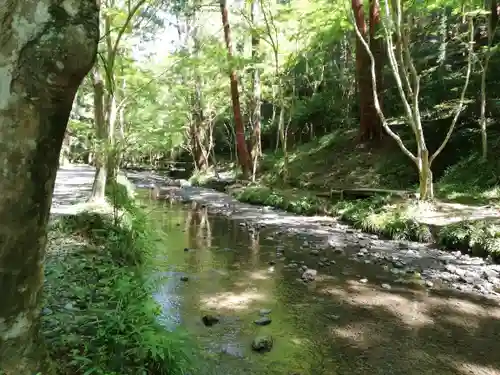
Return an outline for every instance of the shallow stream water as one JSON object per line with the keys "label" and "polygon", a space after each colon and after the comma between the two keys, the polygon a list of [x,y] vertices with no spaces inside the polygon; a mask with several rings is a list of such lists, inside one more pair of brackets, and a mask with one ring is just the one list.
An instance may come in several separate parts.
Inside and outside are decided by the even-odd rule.
{"label": "shallow stream water", "polygon": [[[215,375],[257,374],[266,375],[346,375],[369,374],[380,375],[399,374],[438,375],[461,374],[500,374],[500,307],[493,301],[456,291],[410,287],[412,275],[396,276],[380,264],[358,261],[332,251],[313,256],[310,250],[315,248],[315,237],[285,233],[274,228],[249,228],[240,221],[209,214],[206,207],[195,204],[147,202],[147,208],[166,237],[160,248],[158,264],[166,280],[155,296],[162,306],[166,324],[182,324],[212,356],[218,364]],[[251,350],[251,341],[258,335],[271,335],[275,343],[269,353],[256,353]],[[318,270],[318,277],[312,282],[302,282],[300,269],[303,265]],[[254,324],[261,309],[270,309],[271,324],[264,326]],[[219,323],[207,328],[200,319],[205,313],[220,317]]]}

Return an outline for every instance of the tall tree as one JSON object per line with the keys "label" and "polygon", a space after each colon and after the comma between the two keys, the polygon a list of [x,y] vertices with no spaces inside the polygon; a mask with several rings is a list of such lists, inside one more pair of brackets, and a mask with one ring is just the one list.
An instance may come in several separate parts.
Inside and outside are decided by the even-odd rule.
{"label": "tall tree", "polygon": [[377,80],[377,94],[379,97],[382,66],[381,62],[382,52],[382,40],[375,37],[376,31],[379,27],[380,21],[380,8],[378,0],[370,0],[369,19],[369,25],[366,24],[363,0],[352,0],[351,4],[355,19],[356,26],[359,31],[356,40],[356,79],[359,98],[360,140],[365,141],[373,140],[379,138],[382,134],[382,129],[380,119],[375,108],[372,92],[372,82],[370,70],[370,58],[363,44],[368,42],[375,60]]}
{"label": "tall tree", "polygon": [[[107,179],[115,179],[119,158],[117,154],[115,138],[115,129],[119,111],[116,92],[116,84],[115,69],[120,47],[126,33],[131,28],[133,21],[147,0],[128,1],[124,10],[120,8],[115,0],[106,0],[102,5],[101,23],[104,31],[104,42],[101,47],[102,51],[100,64],[94,68],[102,71],[93,73],[93,80],[95,103],[103,103],[101,105],[94,107],[94,111],[103,111],[95,114],[96,140],[97,145],[96,156],[96,170],[92,193],[90,199],[91,201],[102,200]],[[125,19],[121,24],[117,20]]]}
{"label": "tall tree", "polygon": [[35,2],[4,1],[0,9],[0,33],[2,40],[0,48],[0,158],[2,165],[0,208],[0,293],[2,300],[0,307],[0,373],[8,375],[32,375],[37,373],[52,374],[46,359],[39,331],[40,300],[43,281],[43,264],[47,235],[47,227],[60,151],[75,94],[81,82],[94,63],[99,38],[98,25],[98,7],[95,0],[88,0],[63,4],[55,0],[44,0]]}
{"label": "tall tree", "polygon": [[252,180],[255,180],[256,171],[258,166],[259,159],[261,156],[261,93],[260,70],[258,66],[260,38],[256,30],[258,24],[260,3],[259,5],[259,0],[253,0],[251,4],[251,16],[252,28],[251,41],[253,66],[252,73],[252,95],[250,109],[251,107],[252,140],[251,139],[252,173]]}
{"label": "tall tree", "polygon": [[244,125],[241,113],[241,109],[238,85],[238,81],[236,71],[232,63],[232,58],[233,56],[230,23],[229,25],[227,4],[226,0],[220,0],[220,9],[224,33],[224,37],[226,45],[228,58],[230,63],[230,73],[229,71],[232,104],[235,124],[236,142],[237,152],[239,161],[244,177],[248,178],[252,169],[251,166],[251,160],[246,143]]}

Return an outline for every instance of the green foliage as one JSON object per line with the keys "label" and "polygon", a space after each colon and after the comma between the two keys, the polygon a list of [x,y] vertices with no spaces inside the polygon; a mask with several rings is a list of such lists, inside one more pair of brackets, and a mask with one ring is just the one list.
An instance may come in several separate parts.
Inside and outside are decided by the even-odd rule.
{"label": "green foliage", "polygon": [[496,260],[500,260],[500,226],[487,220],[478,220],[476,221],[468,221],[450,225],[441,229],[438,235],[439,244],[447,248],[457,249],[475,256],[485,256],[490,255]]}
{"label": "green foliage", "polygon": [[152,295],[157,285],[145,271],[151,267],[150,259],[155,250],[156,237],[146,216],[132,204],[122,204],[130,220],[128,225],[117,224],[113,215],[109,215],[86,212],[73,216],[61,217],[52,227],[46,270],[45,305],[42,318],[42,328],[51,356],[57,364],[59,374],[94,374],[98,375],[151,374],[179,375],[197,371],[196,366],[199,360],[195,346],[181,329],[169,332],[159,324],[160,306],[153,300]]}
{"label": "green foliage", "polygon": [[396,210],[387,210],[389,202],[387,197],[380,196],[370,199],[363,200],[330,202],[307,192],[295,190],[286,191],[262,186],[250,186],[241,190],[237,190],[234,194],[237,199],[243,202],[254,204],[270,206],[288,211],[293,213],[306,215],[325,214],[333,215],[361,230],[395,239],[402,239],[422,241],[428,241],[432,239],[432,235],[428,226],[418,223],[410,216],[404,212]]}
{"label": "green foliage", "polygon": [[292,191],[286,191],[270,188],[263,186],[251,186],[235,193],[236,198],[241,201],[244,202],[261,205],[270,206],[298,214],[312,215],[325,213],[327,206],[327,202],[315,196],[304,193],[297,194]]}
{"label": "green foliage", "polygon": [[439,190],[447,196],[470,203],[493,200],[500,198],[500,163],[496,160],[491,159],[484,162],[477,153],[473,153],[447,168],[443,176],[439,182]]}

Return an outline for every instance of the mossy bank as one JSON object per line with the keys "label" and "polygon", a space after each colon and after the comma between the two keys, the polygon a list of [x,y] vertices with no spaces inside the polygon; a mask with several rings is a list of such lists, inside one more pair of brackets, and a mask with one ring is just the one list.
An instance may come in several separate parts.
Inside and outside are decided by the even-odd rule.
{"label": "mossy bank", "polygon": [[444,248],[463,251],[472,255],[485,257],[489,255],[495,260],[500,260],[500,223],[486,220],[467,221],[436,227],[421,223],[416,219],[414,213],[420,206],[416,201],[392,202],[390,197],[378,196],[369,199],[349,201],[348,200],[336,201],[320,198],[310,193],[296,189],[283,190],[264,186],[249,186],[243,188],[229,189],[232,195],[240,201],[252,204],[270,206],[301,215],[325,215],[334,216],[360,230],[392,239],[407,240],[426,242],[434,241]]}
{"label": "mossy bank", "polygon": [[198,351],[187,335],[180,330],[166,331],[158,322],[160,308],[151,296],[156,283],[151,279],[152,261],[158,234],[152,227],[147,216],[130,198],[122,185],[115,184],[107,193],[110,204],[105,206],[101,205],[75,215],[59,217],[51,224],[45,271],[46,276],[44,306],[42,312],[42,327],[49,353],[57,369],[57,374],[97,374],[101,375],[124,374],[184,374],[188,372],[196,373]]}
{"label": "mossy bank", "polygon": [[193,178],[195,184],[208,187],[227,192],[239,201],[251,204],[274,207],[293,213],[301,215],[324,215],[336,217],[357,229],[391,239],[424,242],[435,242],[443,248],[451,250],[458,250],[471,255],[485,257],[491,256],[493,260],[500,261],[500,221],[482,220],[469,221],[465,220],[460,222],[441,226],[430,225],[419,221],[417,212],[426,209],[432,210],[433,206],[419,203],[415,200],[395,200],[388,196],[379,195],[371,198],[354,200],[332,200],[319,197],[315,194],[299,188],[291,188],[286,189],[259,184],[243,185],[239,184],[229,185],[221,183],[215,183],[212,178]]}

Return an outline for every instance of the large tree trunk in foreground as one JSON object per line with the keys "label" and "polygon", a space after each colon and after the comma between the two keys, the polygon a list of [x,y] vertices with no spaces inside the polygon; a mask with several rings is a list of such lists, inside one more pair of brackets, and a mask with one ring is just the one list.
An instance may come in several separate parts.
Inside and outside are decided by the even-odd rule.
{"label": "large tree trunk in foreground", "polygon": [[95,1],[87,0],[60,5],[61,1],[51,0],[35,1],[4,1],[0,7],[0,157],[2,165],[0,184],[0,293],[0,373],[7,375],[32,375],[39,372],[45,375],[51,374],[39,331],[40,300],[43,281],[43,265],[47,234],[47,227],[60,150],[76,90],[94,62],[98,40],[98,7]]}
{"label": "large tree trunk in foreground", "polygon": [[[236,72],[232,65],[230,68],[230,82],[232,103],[235,123],[236,144],[239,162],[244,176],[246,178],[250,177],[251,167],[251,160],[246,143],[244,127],[241,111],[237,77]],[[229,60],[231,65],[232,55],[232,46],[230,28],[226,0],[220,0],[220,8],[224,32],[224,36]]]}

